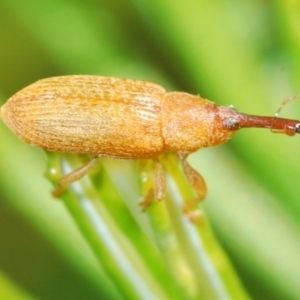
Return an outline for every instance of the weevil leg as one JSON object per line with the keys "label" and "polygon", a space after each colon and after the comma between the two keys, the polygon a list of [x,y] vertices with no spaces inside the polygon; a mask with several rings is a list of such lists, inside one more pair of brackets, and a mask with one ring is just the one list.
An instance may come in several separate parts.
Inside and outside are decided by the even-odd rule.
{"label": "weevil leg", "polygon": [[183,209],[184,213],[189,217],[191,221],[195,223],[198,222],[199,218],[201,217],[201,213],[199,210],[193,211],[194,207],[195,209],[199,203],[204,200],[207,194],[207,189],[205,181],[203,177],[193,168],[190,165],[187,161],[187,155],[179,155],[179,157],[181,161],[183,171],[188,182],[191,186],[196,192],[198,196],[196,199],[191,200],[187,202],[185,202]]}
{"label": "weevil leg", "polygon": [[190,165],[187,161],[187,157],[185,155],[184,157],[180,157],[181,162],[183,171],[188,182],[196,192],[198,195],[198,201],[196,202],[200,202],[203,201],[207,194],[207,189],[205,181],[203,177],[193,168]]}
{"label": "weevil leg", "polygon": [[52,193],[54,197],[59,197],[59,196],[66,187],[68,185],[82,178],[90,169],[95,163],[98,157],[97,155],[96,157],[94,157],[87,163],[76,169],[70,173],[63,176],[59,181],[56,188]]}
{"label": "weevil leg", "polygon": [[154,189],[150,189],[147,193],[143,200],[138,204],[142,207],[141,208],[142,212],[146,211],[147,208],[152,204],[154,196]]}
{"label": "weevil leg", "polygon": [[160,201],[165,197],[166,187],[166,182],[163,167],[161,163],[158,159],[155,159],[154,164],[155,162],[155,175],[154,184],[155,184],[154,191],[155,200]]}
{"label": "weevil leg", "polygon": [[157,201],[162,201],[165,196],[166,187],[166,183],[165,179],[164,172],[161,162],[156,158],[155,160],[154,158],[154,189],[152,188],[150,189],[145,197],[141,203],[140,201],[140,206],[142,207],[142,211],[145,211],[147,207],[148,207],[152,204],[153,200],[153,198]]}

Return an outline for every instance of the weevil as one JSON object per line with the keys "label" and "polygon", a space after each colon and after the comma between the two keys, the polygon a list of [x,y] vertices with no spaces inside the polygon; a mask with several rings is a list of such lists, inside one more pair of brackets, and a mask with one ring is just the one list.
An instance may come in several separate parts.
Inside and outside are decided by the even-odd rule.
{"label": "weevil", "polygon": [[98,158],[102,156],[119,159],[141,159],[150,158],[155,160],[155,180],[154,195],[157,200],[163,199],[165,194],[165,184],[163,168],[158,158],[161,153],[168,151],[177,153],[182,165],[182,169],[188,182],[198,194],[198,201],[203,200],[207,193],[205,181],[199,173],[191,167],[187,160],[188,155],[202,148],[219,145],[225,142],[239,129],[252,127],[267,128],[274,132],[284,133],[290,136],[300,132],[300,121],[274,117],[247,115],[229,107],[220,106],[206,99],[183,92],[166,92],[164,88],[157,84],[144,81],[95,76],[74,75],[49,78],[38,81],[23,89],[11,97],[1,109],[1,117],[10,129],[22,140],[32,145],[51,151],[82,154],[90,154],[92,158],[88,163],[61,178],[54,192],[54,196],[59,196],[67,185],[79,179],[86,174]]}

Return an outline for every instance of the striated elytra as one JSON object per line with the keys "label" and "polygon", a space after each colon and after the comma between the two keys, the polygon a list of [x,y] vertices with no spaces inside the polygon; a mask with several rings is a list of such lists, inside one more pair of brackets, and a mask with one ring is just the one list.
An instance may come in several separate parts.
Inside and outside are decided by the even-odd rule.
{"label": "striated elytra", "polygon": [[64,176],[60,181],[54,193],[57,197],[66,185],[83,177],[99,156],[127,159],[134,159],[153,158],[156,162],[155,198],[159,200],[164,197],[164,176],[162,167],[158,159],[159,155],[166,151],[176,152],[182,163],[184,173],[188,181],[197,192],[200,200],[204,199],[206,194],[206,185],[201,175],[190,166],[186,160],[189,154],[199,149],[224,143],[239,129],[247,127],[261,127],[292,135],[300,132],[300,121],[274,117],[262,117],[243,114],[230,107],[219,106],[212,102],[201,97],[179,92],[166,92],[164,88],[156,84],[143,81],[95,76],[76,75],[49,78],[38,81],[16,93],[1,109],[1,117],[10,129],[22,140],[32,145],[51,151],[70,153],[83,153],[90,154],[93,158],[88,164]]}
{"label": "striated elytra", "polygon": [[168,93],[157,84],[135,80],[90,76],[65,76],[41,80],[25,88],[11,98],[1,109],[1,115],[4,121],[19,138],[33,145],[51,151],[75,153],[88,153],[94,155],[101,155],[118,158],[130,158],[128,159],[155,157],[167,150],[176,152],[181,151],[189,153],[201,148],[221,143],[227,140],[234,132],[220,125],[217,114],[223,119],[223,115],[234,110],[220,108],[210,101],[189,94],[176,92]]}

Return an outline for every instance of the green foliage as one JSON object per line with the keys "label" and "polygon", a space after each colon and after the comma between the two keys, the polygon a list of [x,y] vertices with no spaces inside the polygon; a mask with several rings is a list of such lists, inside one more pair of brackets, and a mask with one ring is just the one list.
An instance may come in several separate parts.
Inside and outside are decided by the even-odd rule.
{"label": "green foliage", "polygon": [[[201,207],[205,215],[201,226],[193,226],[181,212],[182,200],[193,196],[182,175],[173,156],[165,156],[163,160],[167,175],[168,191],[166,200],[152,205],[142,214],[138,204],[140,198],[137,163],[104,159],[82,180],[62,194],[63,201],[53,200],[50,193],[52,187],[42,175],[49,160],[47,175],[55,183],[61,173],[81,164],[85,157],[51,154],[48,159],[43,152],[20,141],[0,122],[0,229],[1,245],[0,249],[1,289],[7,299],[125,299],[143,299],[156,297],[160,299],[240,299],[251,297],[255,299],[299,299],[300,251],[300,214],[298,178],[300,174],[299,137],[293,138],[272,134],[267,130],[243,130],[224,146],[200,151],[190,158],[190,162],[206,179],[209,191],[208,197]],[[68,74],[90,74],[141,79],[157,82],[167,89],[199,94],[221,105],[233,105],[240,111],[255,114],[273,115],[284,98],[298,93],[300,33],[299,5],[289,1],[206,1],[202,0],[172,1],[56,1],[14,1],[2,0],[0,6],[0,73],[1,103],[18,90],[40,78]],[[281,112],[287,117],[299,119],[299,103],[293,102]],[[146,191],[148,186],[140,183],[141,190]],[[152,176],[150,164],[147,178]]]}

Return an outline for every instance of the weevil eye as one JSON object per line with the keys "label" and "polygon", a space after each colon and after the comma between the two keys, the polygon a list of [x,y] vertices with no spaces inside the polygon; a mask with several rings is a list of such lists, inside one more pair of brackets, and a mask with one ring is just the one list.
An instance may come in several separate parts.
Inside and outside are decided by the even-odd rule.
{"label": "weevil eye", "polygon": [[300,133],[300,123],[297,123],[294,128],[295,132],[296,133]]}
{"label": "weevil eye", "polygon": [[223,119],[223,124],[227,129],[232,130],[236,130],[240,129],[240,125],[238,119],[230,117]]}

